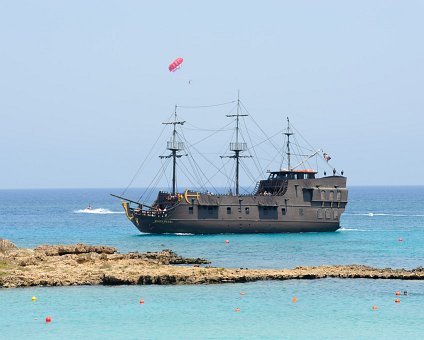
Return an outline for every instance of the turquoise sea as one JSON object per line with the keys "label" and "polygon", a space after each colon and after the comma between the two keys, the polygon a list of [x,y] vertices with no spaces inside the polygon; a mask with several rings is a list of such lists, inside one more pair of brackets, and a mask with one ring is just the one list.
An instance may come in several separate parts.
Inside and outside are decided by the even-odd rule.
{"label": "turquoise sea", "polygon": [[[0,337],[6,339],[79,339],[83,338],[144,339],[174,338],[179,339],[275,339],[322,339],[395,338],[416,339],[424,337],[424,282],[392,280],[353,280],[326,279],[322,280],[300,280],[217,285],[189,286],[49,287],[15,289],[0,289]],[[6,238],[21,247],[31,247],[41,244],[73,243],[80,242],[115,246],[121,251],[152,251],[169,248],[184,256],[208,258],[216,267],[283,268],[304,265],[337,264],[365,264],[379,267],[412,268],[424,265],[424,187],[350,187],[348,208],[342,218],[342,230],[332,233],[261,235],[217,235],[209,236],[140,234],[122,213],[119,201],[109,196],[109,192],[120,193],[118,189],[29,190],[0,190],[0,238]],[[395,291],[402,291],[400,304],[395,303]],[[85,209],[89,203],[95,208],[94,213],[88,213]],[[134,190],[128,194],[135,198],[140,191]],[[45,318],[49,315],[53,321],[46,325]],[[32,296],[38,297],[36,302],[31,301]],[[141,298],[145,300],[145,304],[138,304]],[[291,302],[296,295],[297,303]]]}

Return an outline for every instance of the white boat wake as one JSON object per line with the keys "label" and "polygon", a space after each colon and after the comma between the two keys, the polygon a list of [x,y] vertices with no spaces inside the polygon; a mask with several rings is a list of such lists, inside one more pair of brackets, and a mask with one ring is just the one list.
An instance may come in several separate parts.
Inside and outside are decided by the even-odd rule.
{"label": "white boat wake", "polygon": [[109,214],[122,214],[125,212],[110,211],[112,210],[101,208],[95,208],[97,209],[91,208],[92,209],[87,208],[86,209],[82,209],[74,211],[74,213],[81,214],[98,214],[102,215]]}
{"label": "white boat wake", "polygon": [[424,215],[422,214],[396,214],[380,213],[376,213],[371,212],[367,213],[344,213],[344,215],[357,216],[366,216],[370,217],[379,216],[400,217],[424,217]]}
{"label": "white boat wake", "polygon": [[368,230],[353,228],[345,228],[343,227],[337,230],[338,231],[366,231]]}

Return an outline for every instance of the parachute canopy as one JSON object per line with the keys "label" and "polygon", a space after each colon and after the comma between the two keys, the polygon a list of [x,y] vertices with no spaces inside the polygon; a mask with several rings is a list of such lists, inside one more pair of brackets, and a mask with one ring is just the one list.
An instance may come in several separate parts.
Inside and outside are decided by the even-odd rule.
{"label": "parachute canopy", "polygon": [[169,71],[171,72],[175,72],[179,67],[182,63],[183,62],[183,58],[180,57],[176,59],[168,66]]}

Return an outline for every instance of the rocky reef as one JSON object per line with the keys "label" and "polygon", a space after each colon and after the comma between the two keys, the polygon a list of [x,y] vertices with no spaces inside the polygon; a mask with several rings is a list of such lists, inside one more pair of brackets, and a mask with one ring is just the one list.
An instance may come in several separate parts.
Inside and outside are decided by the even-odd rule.
{"label": "rocky reef", "polygon": [[144,253],[132,252],[125,254],[118,253],[116,248],[105,246],[94,246],[82,244],[66,245],[44,245],[31,249],[19,248],[9,241],[0,239],[0,288],[39,286],[100,285],[195,284],[205,284],[247,282],[262,280],[316,279],[327,278],[357,278],[380,279],[424,280],[424,268],[420,267],[412,270],[384,268],[380,269],[362,265],[328,265],[313,267],[298,267],[291,269],[243,269],[219,268],[208,266],[209,261],[199,258],[187,258],[179,256],[171,250]]}

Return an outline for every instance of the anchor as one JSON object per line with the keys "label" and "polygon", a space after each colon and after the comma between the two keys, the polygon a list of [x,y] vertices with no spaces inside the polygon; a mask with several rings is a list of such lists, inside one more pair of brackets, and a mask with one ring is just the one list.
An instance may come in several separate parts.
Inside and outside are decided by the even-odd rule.
{"label": "anchor", "polygon": [[185,190],[184,195],[184,197],[187,203],[190,204],[189,198],[193,199],[194,198],[198,200],[199,198],[199,194],[198,192],[192,193],[194,192],[189,193],[189,190]]}

